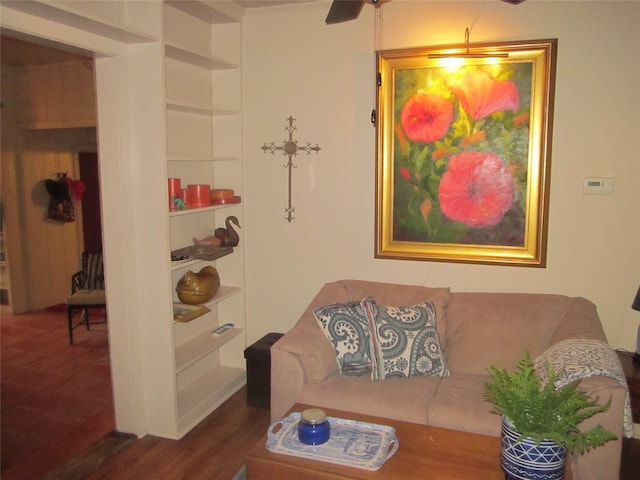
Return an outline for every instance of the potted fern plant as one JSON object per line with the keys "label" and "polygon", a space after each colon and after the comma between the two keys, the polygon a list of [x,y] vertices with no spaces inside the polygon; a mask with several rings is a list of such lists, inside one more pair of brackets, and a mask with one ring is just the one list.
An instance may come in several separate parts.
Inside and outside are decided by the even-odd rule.
{"label": "potted fern plant", "polygon": [[600,425],[582,432],[577,426],[588,418],[609,409],[611,400],[602,405],[585,393],[577,389],[580,381],[573,382],[556,390],[555,385],[558,378],[552,368],[548,366],[548,380],[545,385],[536,373],[528,352],[524,353],[514,372],[509,372],[497,366],[490,366],[488,371],[493,381],[485,384],[485,398],[495,405],[491,412],[502,416],[502,440],[501,465],[508,480],[536,478],[534,479],[559,480],[564,478],[567,452],[571,454],[577,451],[581,454],[618,437]]}

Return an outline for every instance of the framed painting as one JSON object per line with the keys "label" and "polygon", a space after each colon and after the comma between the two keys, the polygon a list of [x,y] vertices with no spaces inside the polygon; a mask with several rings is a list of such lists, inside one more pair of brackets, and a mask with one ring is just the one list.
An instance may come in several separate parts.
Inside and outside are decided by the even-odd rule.
{"label": "framed painting", "polygon": [[518,42],[430,47],[377,52],[378,80],[376,158],[376,223],[375,256],[379,258],[477,263],[542,267],[546,266],[546,249],[553,108],[557,39]]}

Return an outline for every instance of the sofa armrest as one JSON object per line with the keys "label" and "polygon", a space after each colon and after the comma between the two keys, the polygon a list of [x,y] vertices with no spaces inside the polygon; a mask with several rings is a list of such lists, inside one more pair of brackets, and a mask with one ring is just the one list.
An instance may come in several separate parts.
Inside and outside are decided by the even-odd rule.
{"label": "sofa armrest", "polygon": [[334,352],[331,345],[315,322],[311,323],[307,317],[313,313],[308,309],[295,326],[275,343],[271,348],[271,418],[280,418],[295,402],[304,383],[319,383],[336,371],[338,366]]}
{"label": "sofa armrest", "polygon": [[607,341],[596,307],[591,301],[581,297],[576,297],[550,338],[548,347],[564,340],[575,339],[586,339]]}
{"label": "sofa armrest", "polygon": [[618,438],[581,455],[577,451],[571,458],[573,478],[583,480],[618,480],[619,476],[622,449],[624,404],[626,393],[624,386],[614,379],[606,377],[590,377],[582,380],[578,389],[586,392],[593,398],[598,398],[599,403],[606,403],[611,397],[611,405],[608,411],[600,413],[584,421],[580,426],[580,430],[586,430],[599,424],[615,434]]}
{"label": "sofa armrest", "polygon": [[302,364],[298,355],[277,347],[277,343],[271,347],[271,397],[270,401],[271,417],[271,421],[273,422],[283,417],[286,412],[296,401],[305,380],[304,370]]}
{"label": "sofa armrest", "polygon": [[[580,425],[580,429],[585,430],[599,424],[615,434],[618,438],[592,450],[582,455],[576,452],[571,458],[573,478],[584,480],[618,480],[621,458],[624,418],[624,411],[625,399],[627,390],[622,384],[613,378],[602,376],[592,376],[581,380],[579,389],[587,393],[593,398],[598,398],[599,403],[604,403],[611,399],[611,406],[607,412],[600,413],[586,420]],[[575,339],[607,341],[596,307],[592,302],[584,298],[577,297],[555,330],[549,342],[549,348],[563,341]]]}

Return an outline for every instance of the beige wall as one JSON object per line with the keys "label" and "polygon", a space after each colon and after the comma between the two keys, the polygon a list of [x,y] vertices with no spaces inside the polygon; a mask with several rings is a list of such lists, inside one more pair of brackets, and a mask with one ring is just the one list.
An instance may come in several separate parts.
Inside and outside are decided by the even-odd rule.
{"label": "beige wall", "polygon": [[[640,37],[640,2],[529,1],[516,7],[498,1],[446,2],[394,0],[383,5],[382,49],[463,42],[465,27],[471,27],[471,42],[559,38],[558,50],[547,264],[546,269],[373,259],[374,218],[375,130],[369,122],[374,97],[373,7],[366,5],[357,21],[331,26],[324,25],[328,2],[268,9],[244,15],[244,137],[247,261],[249,340],[253,341],[269,331],[287,331],[323,283],[345,277],[434,286],[449,286],[455,291],[505,291],[550,292],[587,297],[596,303],[611,345],[633,350],[640,314],[629,307],[640,280],[640,136]],[[290,224],[283,218],[287,197],[286,157],[262,153],[262,143],[286,139],[285,120],[290,114],[297,118],[295,140],[320,144],[320,154],[297,155],[293,175],[294,220]],[[613,196],[583,196],[581,183],[586,176],[611,176],[616,180]]]}

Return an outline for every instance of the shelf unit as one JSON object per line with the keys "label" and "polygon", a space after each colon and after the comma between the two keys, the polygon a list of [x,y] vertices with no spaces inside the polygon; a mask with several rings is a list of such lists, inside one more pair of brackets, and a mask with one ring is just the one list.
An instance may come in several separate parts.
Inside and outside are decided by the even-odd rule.
{"label": "shelf unit", "polygon": [[[212,188],[230,188],[241,196],[242,182],[241,139],[241,10],[229,2],[166,0],[164,4],[165,36],[164,40],[165,66],[166,155],[168,177],[180,178],[183,187],[192,184],[208,184]],[[175,288],[181,277],[188,271],[196,272],[208,265],[214,266],[219,273],[222,283],[215,297],[205,304],[209,312],[188,322],[173,322],[174,364],[176,404],[176,439],[181,437],[213,410],[245,384],[246,377],[243,352],[246,347],[246,325],[244,281],[244,254],[242,241],[230,254],[212,261],[192,260],[172,264],[170,268],[173,302],[179,302]],[[193,240],[213,234],[216,227],[225,226],[226,216],[237,216],[242,226],[243,208],[241,203],[168,211],[171,251],[193,245]],[[217,326],[233,322],[234,328],[217,337],[211,333]]]}
{"label": "shelf unit", "polygon": [[95,14],[91,7],[77,3],[52,0],[45,1],[41,0],[28,1],[18,0],[7,0],[2,3],[10,8],[47,19],[63,25],[68,25],[100,36],[129,44],[137,44],[155,41],[157,37],[126,23],[124,19],[130,16],[125,12],[126,6],[124,1],[121,5],[121,18],[116,18],[112,15],[104,17]]}

